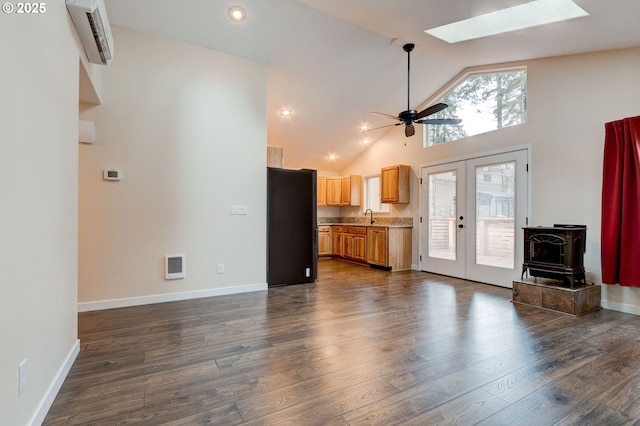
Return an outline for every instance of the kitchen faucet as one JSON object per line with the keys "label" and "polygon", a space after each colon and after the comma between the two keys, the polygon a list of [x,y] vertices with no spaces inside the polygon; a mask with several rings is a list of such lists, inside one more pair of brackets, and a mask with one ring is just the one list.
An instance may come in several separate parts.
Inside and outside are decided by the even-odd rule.
{"label": "kitchen faucet", "polygon": [[371,217],[370,224],[374,224],[373,215],[373,211],[370,209],[366,209],[364,213],[365,217],[367,214],[367,212],[371,212]]}

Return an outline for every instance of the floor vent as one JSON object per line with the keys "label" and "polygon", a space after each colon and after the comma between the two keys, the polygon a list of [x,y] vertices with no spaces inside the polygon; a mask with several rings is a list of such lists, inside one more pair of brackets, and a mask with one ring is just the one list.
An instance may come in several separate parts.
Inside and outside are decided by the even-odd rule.
{"label": "floor vent", "polygon": [[172,279],[177,279],[184,278],[186,274],[185,271],[185,254],[176,254],[174,255],[165,255],[165,279],[169,280]]}

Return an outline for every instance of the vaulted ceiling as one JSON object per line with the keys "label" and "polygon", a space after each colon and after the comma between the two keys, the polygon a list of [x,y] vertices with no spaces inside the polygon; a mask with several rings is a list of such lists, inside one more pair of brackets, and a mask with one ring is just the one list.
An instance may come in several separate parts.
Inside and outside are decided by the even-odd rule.
{"label": "vaulted ceiling", "polygon": [[[638,23],[640,4],[639,0],[573,0],[591,16],[454,44],[450,44],[425,34],[426,29],[529,2],[524,0],[280,0],[104,0],[112,24],[205,47],[268,64],[268,146],[283,147],[286,167],[339,171],[369,146],[360,143],[366,136],[373,144],[386,130],[360,133],[359,126],[365,122],[374,127],[390,124],[385,118],[372,116],[369,112],[378,111],[395,115],[406,108],[406,53],[401,49],[404,42],[416,43],[412,59],[411,103],[414,108],[419,106],[445,83],[467,67],[472,66],[635,46],[640,46]],[[226,12],[234,3],[243,6],[247,12],[247,20],[232,23]],[[290,117],[282,118],[279,111],[286,106],[294,111]],[[421,143],[419,132],[409,143]],[[337,156],[333,162],[326,159],[331,152]],[[403,133],[400,125],[388,131]]]}

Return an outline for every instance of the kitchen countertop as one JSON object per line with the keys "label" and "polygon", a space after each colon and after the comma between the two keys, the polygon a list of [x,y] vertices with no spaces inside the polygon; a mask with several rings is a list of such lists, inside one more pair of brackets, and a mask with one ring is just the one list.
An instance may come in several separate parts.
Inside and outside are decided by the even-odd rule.
{"label": "kitchen countertop", "polygon": [[374,224],[365,223],[326,223],[318,224],[318,227],[323,226],[332,226],[355,227],[368,227],[389,228],[412,228],[412,225],[404,224],[400,224],[396,225],[392,224],[379,224],[374,222]]}
{"label": "kitchen countertop", "polygon": [[374,222],[373,226],[369,223],[371,219],[370,215],[365,216],[331,217],[318,217],[318,226],[368,226],[390,228],[413,228],[413,217],[400,217],[378,216],[373,217]]}

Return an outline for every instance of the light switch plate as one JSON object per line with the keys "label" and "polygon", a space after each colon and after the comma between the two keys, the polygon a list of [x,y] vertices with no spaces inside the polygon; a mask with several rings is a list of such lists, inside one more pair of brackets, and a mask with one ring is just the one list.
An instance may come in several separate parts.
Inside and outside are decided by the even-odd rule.
{"label": "light switch plate", "polygon": [[231,214],[234,215],[247,215],[248,211],[248,209],[247,205],[232,205],[231,208]]}

